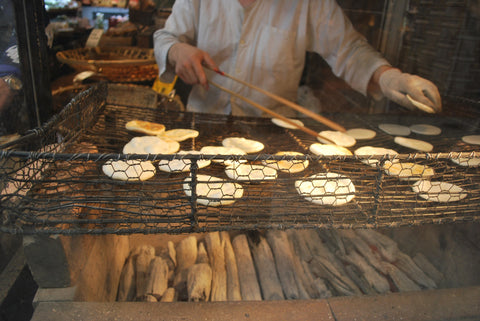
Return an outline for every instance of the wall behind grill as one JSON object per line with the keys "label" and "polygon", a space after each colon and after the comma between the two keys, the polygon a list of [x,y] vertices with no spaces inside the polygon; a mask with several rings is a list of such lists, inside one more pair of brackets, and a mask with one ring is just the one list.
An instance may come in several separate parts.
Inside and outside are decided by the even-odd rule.
{"label": "wall behind grill", "polygon": [[473,99],[480,99],[480,0],[446,0],[440,1],[412,0],[407,11],[403,48],[400,55],[399,67],[406,72],[413,73],[433,80],[444,95],[465,97]]}

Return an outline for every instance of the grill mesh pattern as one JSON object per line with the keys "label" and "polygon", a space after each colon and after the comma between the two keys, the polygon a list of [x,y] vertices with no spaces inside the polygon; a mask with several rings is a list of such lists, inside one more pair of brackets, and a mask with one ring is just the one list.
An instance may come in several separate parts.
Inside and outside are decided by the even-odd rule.
{"label": "grill mesh pattern", "polygon": [[[351,151],[363,146],[377,146],[396,150],[399,155],[357,156],[316,156],[309,151],[309,145],[319,142],[300,131],[277,127],[268,119],[190,113],[171,110],[161,105],[156,109],[120,104],[107,103],[108,87],[101,85],[82,92],[44,127],[29,133],[15,142],[1,146],[0,158],[2,231],[11,233],[84,234],[174,233],[275,228],[333,228],[388,227],[478,220],[480,216],[480,175],[478,166],[461,166],[457,159],[480,157],[478,146],[465,144],[460,137],[480,133],[475,119],[414,115],[410,116],[325,114],[348,129],[359,127],[368,128],[378,132],[373,140],[358,141]],[[206,146],[221,146],[225,137],[243,137],[262,142],[266,148],[256,154],[239,155],[167,154],[122,154],[123,146],[138,134],[125,130],[125,123],[133,119],[140,119],[164,124],[167,129],[188,128],[199,130],[199,136],[180,141],[180,151],[197,151]],[[441,127],[442,135],[425,136],[412,133],[409,137],[428,141],[435,147],[432,153],[419,153],[394,143],[394,137],[379,130],[378,125],[385,122],[407,125],[425,123]],[[116,171],[127,176],[128,180],[111,179],[102,171],[111,161],[124,161],[128,166]],[[305,166],[304,170],[277,170],[275,174],[264,166],[279,162]],[[184,163],[187,170],[168,171],[159,169],[159,163],[169,165],[172,160],[178,164]],[[451,184],[441,187],[414,184],[421,178]],[[319,131],[327,130],[323,125],[304,119],[305,126]],[[385,170],[397,162],[406,163],[395,173]],[[274,155],[281,151],[293,151],[304,155]],[[148,179],[135,179],[135,173],[147,173]],[[412,179],[404,175],[410,171],[417,175]],[[379,161],[371,165],[366,164],[367,159]],[[261,175],[250,178],[252,172]],[[245,172],[245,165],[252,167]],[[242,171],[236,171],[242,163]]]}

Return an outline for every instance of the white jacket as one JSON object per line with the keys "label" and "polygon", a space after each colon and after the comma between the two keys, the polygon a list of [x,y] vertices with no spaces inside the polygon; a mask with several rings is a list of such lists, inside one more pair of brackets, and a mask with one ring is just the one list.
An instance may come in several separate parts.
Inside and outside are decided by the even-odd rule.
{"label": "white jacket", "polygon": [[[366,95],[368,83],[374,71],[380,66],[389,64],[381,55],[369,45],[364,37],[355,30],[335,0],[257,0],[249,7],[243,8],[237,0],[177,0],[163,30],[157,30],[154,35],[154,49],[162,80],[169,82],[173,79],[173,67],[168,65],[167,56],[169,48],[177,42],[186,42],[208,52],[221,70],[292,101],[296,101],[297,91],[305,62],[305,55],[307,51],[317,52],[327,61],[335,75],[345,80],[352,88]],[[187,111],[255,116],[262,116],[262,112],[234,97],[211,86],[207,92],[200,86],[194,86],[188,100]],[[294,116],[293,111],[262,94],[207,70],[207,77],[216,82],[254,101],[286,116]]]}

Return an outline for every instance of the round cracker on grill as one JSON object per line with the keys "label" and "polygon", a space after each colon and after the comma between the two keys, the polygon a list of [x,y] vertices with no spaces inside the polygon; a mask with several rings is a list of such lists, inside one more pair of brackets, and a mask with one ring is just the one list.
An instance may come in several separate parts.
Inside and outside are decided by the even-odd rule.
{"label": "round cracker on grill", "polygon": [[480,145],[480,135],[467,135],[462,137],[462,141],[463,141],[468,144],[479,145]]}
{"label": "round cracker on grill", "polygon": [[458,165],[468,167],[476,167],[480,165],[480,157],[459,157],[457,158],[451,158],[452,162],[453,162]]}
{"label": "round cracker on grill", "polygon": [[[244,192],[243,188],[239,183],[229,182],[223,179],[207,175],[197,175],[196,194],[196,202],[206,206],[217,206],[233,204],[236,200],[242,197]],[[191,182],[191,177],[189,176],[184,181],[183,188],[185,193],[188,197],[192,197]]]}
{"label": "round cracker on grill", "polygon": [[143,181],[152,178],[155,174],[156,171],[154,165],[150,161],[132,160],[108,160],[102,167],[104,174],[111,178],[116,180],[129,181]]}
{"label": "round cracker on grill", "polygon": [[307,200],[315,204],[336,206],[343,205],[354,199],[355,195],[355,187],[352,181],[346,176],[341,174],[329,172],[330,173],[321,173],[313,175],[307,178],[295,181],[295,185],[297,192]]}
{"label": "round cracker on grill", "polygon": [[158,136],[141,136],[139,137],[134,137],[124,146],[123,151],[124,154],[171,154],[176,153],[179,149],[181,145],[177,142],[172,140],[156,137]]}
{"label": "round cracker on grill", "polygon": [[386,173],[391,176],[396,176],[400,178],[398,179],[405,180],[416,180],[430,178],[435,174],[434,169],[425,165],[418,164],[410,162],[393,162],[386,160],[383,167]]}
{"label": "round cracker on grill", "polygon": [[[356,139],[351,136],[345,133],[338,131],[334,131],[326,130],[328,131],[323,131],[318,134],[334,142],[336,145],[344,147],[350,147],[355,145],[356,143]],[[323,143],[327,144],[331,144],[331,142],[325,140],[320,137],[317,137],[318,140]]]}
{"label": "round cracker on grill", "polygon": [[409,101],[416,107],[421,110],[428,113],[435,113],[435,109],[414,99],[409,95],[407,94],[406,96]]}
{"label": "round cracker on grill", "polygon": [[[280,171],[290,173],[297,173],[302,171],[306,169],[309,164],[309,160],[263,160],[262,163],[267,166]],[[303,156],[305,155],[299,152],[289,151],[276,152],[275,156]]]}
{"label": "round cracker on grill", "polygon": [[411,134],[411,130],[409,127],[397,124],[385,123],[383,123],[378,126],[381,130],[390,135],[397,136],[407,136]]}
{"label": "round cracker on grill", "polygon": [[346,148],[341,146],[330,144],[324,144],[314,143],[310,145],[309,150],[314,154],[318,156],[326,156],[347,155],[352,155],[352,152]]}
{"label": "round cracker on grill", "polygon": [[131,120],[125,124],[125,128],[128,130],[137,132],[149,135],[159,135],[165,132],[165,126],[162,124],[160,124],[152,122],[140,120]]}
{"label": "round cracker on grill", "polygon": [[444,182],[425,180],[421,180],[412,185],[412,190],[422,198],[428,201],[437,202],[455,202],[463,199],[467,196],[467,192],[462,188],[456,185],[450,183]]}
{"label": "round cracker on grill", "polygon": [[394,142],[402,146],[416,150],[424,152],[431,152],[433,149],[433,145],[427,142],[420,140],[398,136],[394,138]]}
{"label": "round cracker on grill", "polygon": [[[211,155],[246,155],[247,153],[243,150],[235,147],[215,146],[203,146],[200,151],[202,154]],[[219,159],[212,159],[213,162],[220,163],[228,166],[232,164],[236,161],[225,159],[227,160]],[[243,160],[238,160],[235,162],[246,162],[246,160],[241,159]]]}
{"label": "round cracker on grill", "polygon": [[277,178],[277,170],[273,168],[267,166],[256,164],[239,163],[235,163],[228,166],[225,170],[226,175],[230,178],[234,180],[243,181],[253,181],[257,182],[260,181],[273,180]]}
{"label": "round cracker on grill", "polygon": [[[161,171],[168,172],[183,172],[190,171],[192,160],[185,158],[180,159],[166,160],[160,160],[158,166]],[[199,170],[200,169],[208,166],[211,164],[211,160],[205,159],[200,159],[196,161]],[[178,154],[181,155],[185,155],[190,154],[194,155],[202,154],[201,152],[192,150],[193,151],[179,151]]]}
{"label": "round cracker on grill", "polygon": [[411,131],[417,134],[426,135],[436,136],[441,134],[441,130],[439,127],[427,124],[415,124],[410,126]]}
{"label": "round cracker on grill", "polygon": [[[277,118],[272,118],[271,121],[277,126],[289,129],[298,129],[298,127],[291,124],[281,119]],[[301,121],[296,119],[287,118],[291,121],[296,124],[300,127],[303,127],[304,125],[305,124]]]}
{"label": "round cracker on grill", "polygon": [[[358,156],[375,156],[394,155],[398,155],[398,152],[392,149],[382,148],[383,147],[363,146],[365,147],[361,147],[354,151],[354,154]],[[362,161],[362,162],[373,167],[376,167],[377,163],[381,160],[379,159],[368,159],[364,158],[360,160]],[[394,160],[395,163],[399,160]]]}
{"label": "round cracker on grill", "polygon": [[247,153],[255,153],[259,152],[264,149],[264,144],[258,141],[253,140],[241,137],[227,137],[229,138],[225,138],[222,142],[222,145],[226,147],[235,147],[245,151]]}
{"label": "round cracker on grill", "polygon": [[194,138],[198,137],[199,133],[198,131],[193,129],[187,129],[179,128],[175,129],[167,130],[162,134],[159,136],[164,137],[179,142],[186,140],[190,138]]}
{"label": "round cracker on grill", "polygon": [[346,131],[346,135],[347,134],[357,140],[367,140],[372,139],[376,136],[376,132],[370,129],[360,128],[354,128]]}

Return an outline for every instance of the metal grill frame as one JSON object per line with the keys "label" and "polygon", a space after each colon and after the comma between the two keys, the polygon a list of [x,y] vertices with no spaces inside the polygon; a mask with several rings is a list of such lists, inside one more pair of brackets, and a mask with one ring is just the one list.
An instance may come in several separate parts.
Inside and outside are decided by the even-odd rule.
{"label": "metal grill frame", "polygon": [[[465,150],[431,153],[402,153],[392,156],[316,156],[307,153],[303,156],[277,156],[270,153],[251,155],[198,155],[194,154],[148,155],[130,155],[109,152],[95,153],[67,153],[68,146],[74,146],[93,126],[97,126],[106,109],[110,108],[107,103],[108,87],[104,84],[89,89],[81,93],[57,115],[42,127],[31,132],[11,143],[1,146],[0,158],[3,181],[9,186],[2,186],[1,205],[2,223],[0,231],[9,233],[30,234],[86,234],[183,233],[231,230],[306,228],[371,228],[473,221],[480,220],[480,182],[479,167],[462,167],[454,165],[451,160],[460,157],[480,157],[478,150]],[[246,184],[246,188],[256,192],[231,205],[215,208],[198,205],[196,191],[198,169],[197,162],[206,159],[246,161],[256,163],[267,160],[307,160],[317,168],[344,173],[353,170],[353,179],[366,184],[358,184],[359,191],[354,204],[336,207],[312,205],[299,195],[286,190],[297,178],[309,176],[305,173],[294,177],[281,176],[277,187],[258,184]],[[115,160],[135,159],[156,162],[160,160],[187,159],[192,162],[190,170],[192,195],[188,197],[180,192],[181,179],[185,176],[173,174],[125,188],[126,183],[114,181],[99,174],[99,180],[73,176],[62,179],[55,178],[47,167],[52,167],[62,170],[62,166],[94,165],[99,173],[98,165],[110,159]],[[467,186],[469,194],[465,200],[449,203],[432,203],[412,196],[412,191],[408,192],[409,183],[396,183],[393,189],[389,184],[399,179],[387,176],[382,168],[384,161],[393,159],[430,165],[443,170],[442,175]],[[59,184],[68,189],[78,183],[88,187],[100,183],[108,193],[137,197],[138,203],[126,203],[122,213],[105,215],[104,208],[92,201],[103,196],[85,188],[84,195],[63,199],[60,192],[53,193],[54,197],[39,197],[36,193],[49,188],[50,184]],[[232,124],[239,120],[247,128],[258,122],[262,125],[268,124],[264,120],[226,116],[212,116],[211,120],[221,127],[225,120]],[[166,205],[151,205],[158,208],[165,207],[165,212],[160,215],[148,215],[140,210],[150,209],[148,201],[155,202],[156,188],[165,194],[160,198]],[[148,111],[156,116],[184,119],[197,116],[187,113],[160,109]],[[282,134],[304,146],[308,146],[300,135],[282,129]],[[69,211],[78,207],[89,212],[100,211],[95,215],[74,216]],[[379,164],[374,168],[358,163],[366,159],[379,159]],[[352,115],[354,123],[367,118],[375,122],[381,116],[364,116]],[[478,131],[474,121],[464,126],[470,131]],[[118,195],[113,196],[100,204],[104,206],[110,201],[115,203]],[[129,107],[128,102],[120,108],[134,108],[134,113],[140,110],[137,106]],[[15,163],[19,168],[9,167],[9,161]],[[274,208],[262,205],[266,201],[270,202]],[[292,209],[292,214],[281,212],[286,209]],[[403,203],[396,198],[407,197]],[[16,172],[20,177],[11,179]],[[105,127],[110,122],[104,119]],[[174,193],[170,193],[168,188],[173,188]],[[86,200],[91,203],[82,204]]]}

